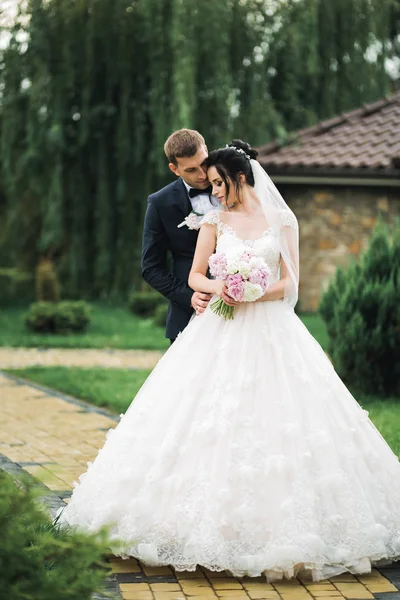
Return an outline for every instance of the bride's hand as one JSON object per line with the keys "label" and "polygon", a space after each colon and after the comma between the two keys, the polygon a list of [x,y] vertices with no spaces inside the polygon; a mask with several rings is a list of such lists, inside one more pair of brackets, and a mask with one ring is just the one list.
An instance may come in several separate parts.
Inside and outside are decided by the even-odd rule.
{"label": "bride's hand", "polygon": [[236,301],[230,296],[227,293],[227,289],[228,288],[224,287],[221,297],[224,302],[229,306],[236,306],[240,304],[240,302]]}
{"label": "bride's hand", "polygon": [[226,286],[225,287],[225,282],[222,280],[214,280],[213,285],[214,283],[214,294],[217,295],[222,298],[223,291]]}
{"label": "bride's hand", "polygon": [[228,306],[236,306],[240,303],[231,298],[227,293],[227,288],[225,282],[222,280],[215,280],[214,282],[214,286],[215,288],[214,293],[220,297]]}

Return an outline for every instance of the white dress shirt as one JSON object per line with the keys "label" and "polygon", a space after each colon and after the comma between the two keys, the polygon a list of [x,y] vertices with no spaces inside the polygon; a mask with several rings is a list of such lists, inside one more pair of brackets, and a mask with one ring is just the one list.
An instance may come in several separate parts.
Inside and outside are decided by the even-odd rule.
{"label": "white dress shirt", "polygon": [[[217,198],[211,196],[207,193],[203,193],[191,198],[189,197],[192,207],[193,211],[197,213],[202,215],[206,214],[212,210],[219,210],[220,206]],[[188,194],[190,189],[193,189],[183,180],[182,180],[187,190]]]}

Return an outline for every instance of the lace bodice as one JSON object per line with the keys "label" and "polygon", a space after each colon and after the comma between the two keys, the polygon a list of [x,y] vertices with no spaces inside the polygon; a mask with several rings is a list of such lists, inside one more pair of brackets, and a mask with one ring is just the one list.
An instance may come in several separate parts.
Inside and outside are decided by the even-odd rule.
{"label": "lace bodice", "polygon": [[240,238],[232,227],[221,221],[218,211],[211,211],[202,219],[201,224],[206,223],[216,225],[217,231],[217,240],[216,251],[221,252],[225,252],[230,248],[237,245],[250,246],[255,249],[266,262],[271,270],[271,283],[279,280],[280,272],[280,261],[279,238],[271,227],[266,229],[259,238],[252,240],[244,240]]}

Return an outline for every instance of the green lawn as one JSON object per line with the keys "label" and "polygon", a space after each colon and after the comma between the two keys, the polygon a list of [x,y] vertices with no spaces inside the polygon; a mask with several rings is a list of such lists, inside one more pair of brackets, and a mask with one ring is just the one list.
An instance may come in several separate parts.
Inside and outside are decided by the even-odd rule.
{"label": "green lawn", "polygon": [[[0,308],[0,346],[25,347],[41,347],[52,348],[56,347],[71,348],[106,348],[163,350],[169,347],[169,343],[165,336],[164,328],[155,326],[151,319],[141,319],[132,314],[127,308],[119,306],[103,305],[94,302],[92,306],[92,324],[85,333],[70,335],[42,335],[30,333],[25,327],[23,321],[24,308]],[[319,315],[305,315],[301,318],[312,334],[316,338],[323,348],[327,349],[328,338],[324,324]]]}
{"label": "green lawn", "polygon": [[363,407],[369,411],[369,416],[393,450],[396,455],[400,457],[400,398],[378,399],[370,397],[358,398]]}
{"label": "green lawn", "polygon": [[[23,378],[34,381],[90,402],[98,406],[107,408],[117,414],[124,412],[149,374],[148,370],[65,368],[67,367],[35,367],[17,370],[8,370],[8,372]],[[396,454],[400,456],[400,399],[390,398],[384,400],[355,394],[361,405],[370,412],[370,417],[388,443]]]}
{"label": "green lawn", "polygon": [[306,314],[299,316],[312,335],[319,343],[325,351],[327,351],[329,339],[325,324],[321,317],[317,314]]}
{"label": "green lawn", "polygon": [[0,308],[0,346],[25,347],[34,347],[93,348],[143,349],[154,350],[162,350],[168,348],[169,342],[165,337],[164,328],[155,326],[151,319],[141,319],[132,314],[127,308],[108,305],[92,304],[92,323],[86,332],[82,334],[64,335],[42,335],[30,333],[25,327],[23,321],[23,315],[26,309],[16,308]]}

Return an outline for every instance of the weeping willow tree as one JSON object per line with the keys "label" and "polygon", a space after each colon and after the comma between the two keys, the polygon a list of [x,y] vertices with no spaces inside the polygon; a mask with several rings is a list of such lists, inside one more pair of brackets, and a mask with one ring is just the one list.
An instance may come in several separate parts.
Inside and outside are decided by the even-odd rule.
{"label": "weeping willow tree", "polygon": [[[4,57],[2,112],[2,141],[1,160],[8,201],[2,247],[9,249],[6,260],[33,266],[39,253],[51,249],[61,257],[59,266],[65,294],[72,296],[123,296],[132,284],[140,282],[139,269],[141,229],[147,194],[169,180],[162,148],[166,138],[173,129],[184,126],[197,127],[206,134],[208,143],[212,147],[229,139],[232,127],[227,118],[230,112],[232,77],[230,52],[233,22],[231,9],[237,1],[217,3],[205,0],[198,7],[182,0],[134,2],[126,0],[29,0],[26,10],[20,14]],[[240,29],[246,34],[249,29],[246,19],[249,9],[241,11]]]}
{"label": "weeping willow tree", "polygon": [[[132,285],[140,285],[141,230],[147,194],[170,181],[162,145],[173,129],[187,126],[197,128],[205,135],[209,148],[227,143],[234,133],[257,145],[333,113],[383,95],[389,86],[384,67],[386,41],[390,34],[390,0],[286,0],[201,0],[195,3],[182,0],[27,0],[9,31],[10,39],[1,57],[0,138],[0,221],[0,266],[19,266],[32,270],[41,252],[56,255],[65,297],[124,297]],[[372,46],[376,48],[374,61],[367,55]]]}
{"label": "weeping willow tree", "polygon": [[274,38],[271,57],[274,66],[270,84],[272,94],[287,129],[292,130],[306,126],[318,120],[358,107],[363,103],[372,101],[390,92],[391,82],[385,70],[385,63],[391,43],[390,39],[393,26],[393,10],[397,0],[378,1],[372,0],[304,0],[285,3],[281,10],[283,24]]}

